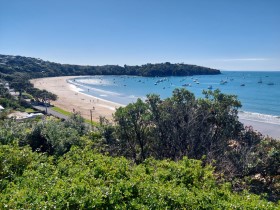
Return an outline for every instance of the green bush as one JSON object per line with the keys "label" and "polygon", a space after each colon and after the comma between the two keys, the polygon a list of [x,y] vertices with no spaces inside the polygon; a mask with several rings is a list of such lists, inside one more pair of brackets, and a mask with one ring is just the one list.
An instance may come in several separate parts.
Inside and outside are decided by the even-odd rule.
{"label": "green bush", "polygon": [[[183,160],[176,162],[167,160],[157,161],[153,159],[149,159],[138,165],[136,165],[124,158],[115,158],[99,154],[95,154],[91,149],[86,149],[72,148],[72,150],[54,162],[50,156],[48,159],[45,155],[38,156],[24,166],[25,170],[11,180],[2,191],[0,198],[0,209],[7,209],[117,209],[275,209],[276,205],[272,203],[262,200],[257,196],[244,192],[240,194],[232,193],[228,185],[216,185],[213,174],[213,170],[210,166],[203,167],[201,161],[184,158]],[[1,146],[0,151],[8,149],[13,152],[6,152],[5,156],[13,155],[13,159],[17,160],[22,155],[17,148],[10,146]],[[23,164],[20,162],[14,162],[14,166]],[[29,149],[28,154],[32,154]]]}
{"label": "green bush", "polygon": [[32,152],[29,148],[25,147],[20,148],[17,146],[0,145],[0,192],[6,188],[9,183],[13,181],[16,177],[20,177],[28,165],[35,159],[36,155],[36,154]]}
{"label": "green bush", "polygon": [[1,121],[0,122],[0,144],[4,145],[9,144],[17,143],[19,142],[27,136],[34,123],[33,121],[19,122],[10,119],[6,119]]}
{"label": "green bush", "polygon": [[73,127],[69,124],[67,124],[58,120],[52,119],[47,120],[38,122],[34,127],[33,125],[32,131],[26,136],[25,140],[21,142],[23,145],[26,144],[30,145],[33,151],[37,151],[44,152],[48,153],[50,155],[54,155],[59,156],[69,151],[72,145],[80,145],[80,137],[78,131]]}

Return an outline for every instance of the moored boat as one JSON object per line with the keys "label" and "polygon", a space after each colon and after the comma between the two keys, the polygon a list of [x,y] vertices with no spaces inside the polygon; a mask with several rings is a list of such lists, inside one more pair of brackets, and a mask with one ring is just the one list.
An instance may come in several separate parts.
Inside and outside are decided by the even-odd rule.
{"label": "moored boat", "polygon": [[182,86],[191,87],[191,84],[189,83],[185,83],[187,84],[183,84]]}
{"label": "moored boat", "polygon": [[226,84],[227,82],[227,80],[221,80],[220,83],[222,85]]}

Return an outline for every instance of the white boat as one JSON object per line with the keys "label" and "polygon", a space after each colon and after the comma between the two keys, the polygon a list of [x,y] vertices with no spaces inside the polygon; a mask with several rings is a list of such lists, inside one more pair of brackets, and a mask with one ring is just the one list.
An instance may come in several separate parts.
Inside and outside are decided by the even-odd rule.
{"label": "white boat", "polygon": [[221,80],[220,83],[222,85],[226,84],[227,82],[228,84],[227,80]]}

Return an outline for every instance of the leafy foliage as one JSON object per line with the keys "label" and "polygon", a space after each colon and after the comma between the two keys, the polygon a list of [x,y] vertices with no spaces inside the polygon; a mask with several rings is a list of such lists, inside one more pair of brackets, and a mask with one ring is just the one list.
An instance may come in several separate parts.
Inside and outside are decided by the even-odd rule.
{"label": "leafy foliage", "polygon": [[13,120],[1,120],[0,123],[0,145],[15,144],[17,143],[26,137],[28,134],[33,125],[34,124],[30,121],[24,122],[25,123],[19,122],[17,122]]}
{"label": "leafy foliage", "polygon": [[243,128],[242,124],[238,122],[237,110],[241,105],[235,96],[222,94],[219,90],[205,92],[205,99],[195,99],[194,95],[185,89],[175,89],[172,97],[163,101],[156,95],[149,95],[146,103],[140,100],[123,108],[119,108],[114,115],[114,119],[116,124],[115,131],[112,135],[115,135],[115,141],[110,143],[115,143],[118,148],[116,152],[131,158],[137,162],[145,160],[149,155],[159,159],[170,158],[174,160],[180,159],[184,156],[200,159],[205,155],[211,160],[224,153],[228,145],[228,141],[233,138],[238,138]]}
{"label": "leafy foliage", "polygon": [[78,132],[75,130],[64,126],[64,124],[56,121],[51,120],[49,121],[43,122],[39,122],[32,130],[30,134],[28,135],[26,139],[26,143],[30,145],[33,150],[33,151],[37,151],[46,152],[51,155],[55,154],[56,155],[61,155],[68,151],[71,147],[71,145],[76,145],[79,143],[79,139]]}
{"label": "leafy foliage", "polygon": [[5,145],[0,145],[0,195],[2,192],[8,185],[11,182],[16,178],[21,176],[28,165],[33,161],[36,154],[31,152],[29,148],[19,148],[15,145],[11,146]]}
{"label": "leafy foliage", "polygon": [[34,120],[23,122],[18,122],[11,120],[5,120],[0,123],[0,144],[6,145],[9,144],[17,144],[21,146],[29,145],[32,149],[34,151],[47,153],[49,155],[54,155],[59,156],[69,151],[72,145],[83,145],[84,143],[81,137],[89,132],[86,126],[83,121],[83,118],[77,113],[72,114],[67,121],[62,121],[52,118],[47,118],[41,121]]}
{"label": "leafy foliage", "polygon": [[[227,184],[217,185],[213,175],[213,170],[210,166],[203,167],[201,161],[189,159],[185,158],[177,162],[167,160],[159,161],[152,159],[145,160],[142,164],[136,165],[124,158],[115,158],[95,153],[89,148],[81,149],[76,147],[55,162],[49,157],[42,155],[36,155],[26,148],[23,149],[28,158],[22,158],[22,149],[16,147],[6,146],[0,146],[0,153],[4,159],[1,158],[1,164],[5,166],[5,177],[9,174],[15,174],[11,180],[2,187],[2,191],[0,195],[0,209],[7,209],[114,209],[234,209],[275,209],[276,205],[272,203],[262,200],[257,196],[243,192],[242,194],[232,193]],[[14,171],[18,164],[22,165],[21,171]]]}
{"label": "leafy foliage", "polygon": [[[216,167],[216,171],[230,181],[238,179],[237,183],[233,185],[235,190],[248,188],[255,192],[262,193],[267,193],[269,198],[275,200],[279,199],[279,192],[278,188],[280,183],[279,170],[279,150],[280,143],[274,140],[266,139],[251,129],[243,126],[238,120],[238,108],[242,106],[234,95],[225,95],[218,90],[212,91],[204,91],[205,98],[201,99],[195,99],[194,95],[185,89],[176,89],[173,93],[172,97],[162,100],[156,95],[149,95],[147,99],[146,103],[140,100],[123,108],[119,108],[114,115],[115,126],[101,122],[104,141],[95,146],[103,148],[112,155],[118,155],[127,157],[137,163],[143,162],[146,158],[151,157],[158,159],[166,159],[179,160],[186,156],[190,158],[203,159],[206,164],[212,163]],[[245,185],[240,184],[240,180],[246,180]],[[253,178],[261,176],[259,180]],[[258,186],[253,183],[259,181]]]}
{"label": "leafy foliage", "polygon": [[75,113],[71,113],[69,117],[64,123],[64,124],[66,128],[70,128],[76,130],[79,135],[79,136],[86,135],[84,134],[88,133],[88,128],[85,123],[83,118],[81,116],[79,112],[73,112]]}

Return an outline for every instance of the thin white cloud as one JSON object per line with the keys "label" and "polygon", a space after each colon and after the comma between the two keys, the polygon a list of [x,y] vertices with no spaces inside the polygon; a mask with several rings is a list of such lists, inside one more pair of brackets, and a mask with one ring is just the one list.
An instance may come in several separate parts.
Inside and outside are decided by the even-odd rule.
{"label": "thin white cloud", "polygon": [[269,58],[234,58],[230,59],[220,59],[219,61],[229,62],[236,61],[267,61],[272,59]]}

